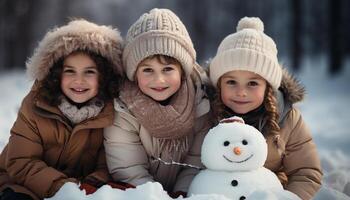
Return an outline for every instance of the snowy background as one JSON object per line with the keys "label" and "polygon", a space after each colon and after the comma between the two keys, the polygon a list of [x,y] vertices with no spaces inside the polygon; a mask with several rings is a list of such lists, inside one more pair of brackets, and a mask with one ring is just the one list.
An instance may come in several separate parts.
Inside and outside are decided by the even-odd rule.
{"label": "snowy background", "polygon": [[[304,61],[302,70],[294,75],[306,86],[307,94],[305,101],[297,105],[301,110],[305,120],[311,129],[315,141],[318,147],[324,171],[324,185],[316,199],[349,199],[350,191],[350,149],[350,137],[349,133],[350,117],[350,109],[349,105],[350,99],[349,85],[350,75],[350,59],[347,60],[344,70],[340,75],[333,77],[329,77],[325,65],[326,61],[322,59],[314,59],[313,61],[309,60]],[[0,151],[4,146],[8,140],[10,130],[16,118],[18,109],[23,98],[30,89],[32,82],[27,79],[24,71],[0,71],[0,90],[2,94],[0,98]],[[140,187],[124,192],[117,190],[112,190],[109,186],[105,186],[93,195],[86,196],[73,186],[68,186],[64,188],[52,199],[64,199],[62,195],[70,195],[70,199],[151,199],[160,200],[171,199],[164,192],[159,184],[147,184]],[[206,199],[219,200],[224,200],[224,197],[215,195],[207,196],[199,196],[190,197],[185,199],[194,200]]]}

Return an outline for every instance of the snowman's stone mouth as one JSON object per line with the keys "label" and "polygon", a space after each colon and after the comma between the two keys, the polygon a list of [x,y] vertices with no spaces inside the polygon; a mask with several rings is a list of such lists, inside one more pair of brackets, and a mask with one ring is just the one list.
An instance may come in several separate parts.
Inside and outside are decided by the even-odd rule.
{"label": "snowman's stone mouth", "polygon": [[241,163],[246,161],[253,157],[253,155],[252,153],[249,157],[243,160],[239,161],[233,161],[229,159],[224,155],[223,156],[228,162],[235,163]]}

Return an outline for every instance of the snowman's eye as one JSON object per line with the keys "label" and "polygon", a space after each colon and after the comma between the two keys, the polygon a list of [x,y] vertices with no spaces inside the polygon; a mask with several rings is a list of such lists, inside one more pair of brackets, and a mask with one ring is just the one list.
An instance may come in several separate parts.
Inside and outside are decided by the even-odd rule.
{"label": "snowman's eye", "polygon": [[225,141],[223,144],[225,146],[227,146],[231,143],[229,141]]}
{"label": "snowman's eye", "polygon": [[245,140],[243,140],[242,143],[243,145],[247,145],[249,143]]}

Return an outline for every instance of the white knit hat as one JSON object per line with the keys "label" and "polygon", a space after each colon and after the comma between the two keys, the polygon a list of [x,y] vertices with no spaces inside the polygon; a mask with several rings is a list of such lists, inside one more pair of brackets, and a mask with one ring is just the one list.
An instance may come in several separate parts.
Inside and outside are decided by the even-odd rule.
{"label": "white knit hat", "polygon": [[237,26],[237,32],[229,35],[222,41],[218,48],[217,54],[212,61],[209,68],[211,81],[214,86],[217,87],[217,81],[225,73],[235,70],[244,70],[253,72],[263,77],[266,81],[270,83],[274,89],[278,89],[280,85],[282,77],[282,70],[278,62],[276,45],[272,39],[264,33],[264,24],[259,18],[253,17],[244,17],[239,22]]}
{"label": "white knit hat", "polygon": [[187,76],[191,74],[196,58],[196,53],[189,35],[184,25],[178,17],[171,11],[167,9],[160,9],[156,8],[147,13],[143,14],[129,29],[126,38],[126,45],[123,52],[123,64],[128,78],[132,81],[138,65],[141,61],[150,56],[158,54],[172,57],[178,60],[181,64]]}

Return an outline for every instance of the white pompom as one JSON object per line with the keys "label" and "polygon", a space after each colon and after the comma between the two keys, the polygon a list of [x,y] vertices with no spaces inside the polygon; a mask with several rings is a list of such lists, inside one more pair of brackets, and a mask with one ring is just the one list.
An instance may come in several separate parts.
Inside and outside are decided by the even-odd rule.
{"label": "white pompom", "polygon": [[245,29],[255,29],[255,30],[263,32],[264,30],[264,25],[260,18],[256,17],[244,17],[239,21],[237,26],[236,29],[238,31]]}

